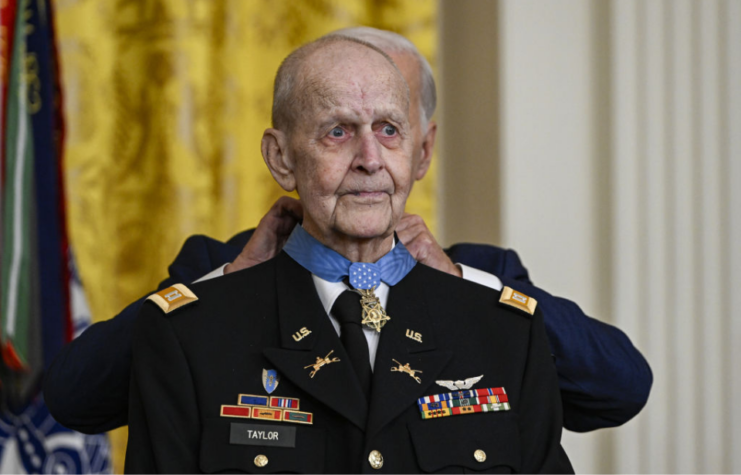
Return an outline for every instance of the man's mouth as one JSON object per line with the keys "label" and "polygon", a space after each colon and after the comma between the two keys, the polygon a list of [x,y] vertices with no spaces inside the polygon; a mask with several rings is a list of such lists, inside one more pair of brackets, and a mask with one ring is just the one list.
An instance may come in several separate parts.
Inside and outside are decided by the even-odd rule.
{"label": "man's mouth", "polygon": [[381,202],[387,199],[390,194],[386,191],[366,190],[356,190],[354,191],[349,191],[344,195],[350,198],[354,201],[360,202],[368,204],[377,203]]}

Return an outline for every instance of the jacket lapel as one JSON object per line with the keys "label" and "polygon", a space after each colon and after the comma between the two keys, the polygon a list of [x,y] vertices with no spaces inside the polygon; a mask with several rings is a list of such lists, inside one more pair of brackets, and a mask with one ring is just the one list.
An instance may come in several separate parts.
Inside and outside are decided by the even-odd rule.
{"label": "jacket lapel", "polygon": [[[352,422],[361,429],[365,431],[368,409],[368,405],[350,361],[319,299],[310,273],[282,252],[276,259],[276,285],[278,301],[278,313],[281,348],[266,348],[263,353],[267,359],[273,363],[282,374],[298,387]],[[317,362],[317,358],[325,358],[331,352],[328,358],[338,361],[322,365],[311,378],[312,367],[304,368]]]}
{"label": "jacket lapel", "polygon": [[[404,279],[391,289],[386,311],[391,318],[383,328],[374,367],[370,413],[368,423],[366,437],[372,437],[385,426],[413,404],[416,405],[417,399],[427,393],[428,389],[453,355],[450,351],[436,349],[431,322],[433,316],[427,307],[423,273],[426,269],[418,264]],[[409,364],[410,369],[420,371],[414,375],[422,380],[419,384],[410,374],[400,371],[391,371],[392,367],[396,368],[400,365]]]}

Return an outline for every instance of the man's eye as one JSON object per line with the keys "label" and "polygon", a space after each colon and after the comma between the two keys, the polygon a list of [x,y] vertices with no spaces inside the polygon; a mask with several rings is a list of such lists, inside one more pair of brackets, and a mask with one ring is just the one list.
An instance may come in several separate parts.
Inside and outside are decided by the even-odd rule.
{"label": "man's eye", "polygon": [[387,124],[383,127],[383,129],[382,130],[384,134],[388,136],[392,136],[396,134],[397,133],[397,129],[393,125]]}
{"label": "man's eye", "polygon": [[341,138],[345,135],[345,131],[340,127],[334,127],[330,132],[330,136],[334,137],[335,138]]}

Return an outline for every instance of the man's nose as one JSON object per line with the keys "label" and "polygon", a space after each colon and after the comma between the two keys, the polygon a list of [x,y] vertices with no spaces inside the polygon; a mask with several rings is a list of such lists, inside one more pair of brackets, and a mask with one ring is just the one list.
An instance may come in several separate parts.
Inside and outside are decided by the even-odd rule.
{"label": "man's nose", "polygon": [[376,138],[373,132],[361,135],[359,138],[358,148],[353,163],[353,168],[371,174],[376,173],[384,167],[381,150],[381,145]]}

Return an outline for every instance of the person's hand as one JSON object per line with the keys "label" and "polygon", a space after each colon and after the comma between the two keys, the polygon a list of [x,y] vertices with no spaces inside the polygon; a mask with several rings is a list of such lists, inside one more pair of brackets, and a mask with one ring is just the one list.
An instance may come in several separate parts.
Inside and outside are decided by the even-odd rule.
{"label": "person's hand", "polygon": [[303,209],[301,203],[297,200],[286,195],[277,200],[273,206],[261,220],[254,233],[237,258],[225,267],[224,272],[226,274],[248,268],[266,261],[276,256],[281,250],[296,225],[303,217]]}
{"label": "person's hand", "polygon": [[435,269],[454,275],[458,277],[462,277],[462,273],[459,267],[455,265],[439,245],[421,217],[417,215],[405,214],[401,219],[396,229],[398,237],[410,253],[417,261]]}

